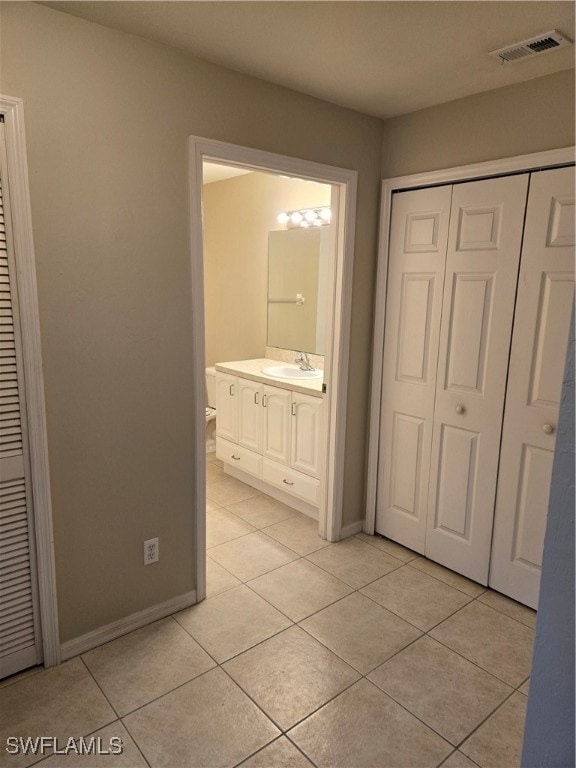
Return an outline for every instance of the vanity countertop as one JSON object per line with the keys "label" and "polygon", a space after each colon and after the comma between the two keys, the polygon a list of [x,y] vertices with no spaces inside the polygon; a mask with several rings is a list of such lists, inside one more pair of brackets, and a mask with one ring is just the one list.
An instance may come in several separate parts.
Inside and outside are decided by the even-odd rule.
{"label": "vanity countertop", "polygon": [[245,378],[272,386],[318,397],[323,397],[322,389],[323,379],[309,380],[299,380],[270,377],[262,373],[262,368],[277,365],[285,365],[287,363],[266,358],[217,363],[214,366],[217,371]]}

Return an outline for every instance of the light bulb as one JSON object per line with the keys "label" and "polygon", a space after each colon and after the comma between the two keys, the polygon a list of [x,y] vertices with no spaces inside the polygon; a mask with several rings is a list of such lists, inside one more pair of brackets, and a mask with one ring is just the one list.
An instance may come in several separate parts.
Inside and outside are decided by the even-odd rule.
{"label": "light bulb", "polygon": [[320,210],[320,217],[326,222],[330,222],[331,220],[331,212],[330,208],[327,208],[327,207]]}
{"label": "light bulb", "polygon": [[277,216],[277,222],[281,224],[287,224],[290,219],[289,215],[287,213],[283,212]]}
{"label": "light bulb", "polygon": [[306,211],[305,215],[305,219],[309,222],[313,222],[314,220],[318,218],[318,214],[313,210],[311,209]]}
{"label": "light bulb", "polygon": [[303,219],[302,214],[298,211],[295,212],[290,215],[290,219],[293,224],[299,224],[301,223]]}

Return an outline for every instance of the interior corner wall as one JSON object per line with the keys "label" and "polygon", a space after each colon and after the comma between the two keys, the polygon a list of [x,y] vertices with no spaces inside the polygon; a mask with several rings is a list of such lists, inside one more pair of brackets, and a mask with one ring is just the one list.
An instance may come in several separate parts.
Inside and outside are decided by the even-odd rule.
{"label": "interior corner wall", "polygon": [[268,250],[268,236],[270,231],[286,229],[276,221],[279,212],[330,205],[331,186],[298,179],[290,179],[268,173],[255,172],[203,185],[203,198],[206,346],[206,365],[229,361],[264,357],[267,344]]}
{"label": "interior corner wall", "polygon": [[574,74],[573,69],[529,81],[481,93],[385,121],[382,158],[382,178],[385,179],[565,147],[574,146],[575,107]]}
{"label": "interior corner wall", "polygon": [[[193,396],[189,224],[188,136],[195,135],[357,170],[359,181],[353,286],[350,370],[344,482],[345,524],[363,516],[365,450],[382,133],[382,121],[183,55],[180,51],[65,14],[35,3],[1,3],[1,92],[24,100],[45,384],[61,642],[69,641],[102,626],[194,589],[193,535],[192,440]],[[160,537],[160,562],[143,567],[143,540]]]}

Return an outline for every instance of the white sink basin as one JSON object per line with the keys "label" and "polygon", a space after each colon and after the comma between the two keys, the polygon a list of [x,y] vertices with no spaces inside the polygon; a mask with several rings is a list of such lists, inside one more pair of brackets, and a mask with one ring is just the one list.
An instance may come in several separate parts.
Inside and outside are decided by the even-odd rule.
{"label": "white sink basin", "polygon": [[319,379],[323,378],[323,370],[311,370],[313,371],[302,370],[298,367],[287,365],[276,365],[260,369],[263,374],[274,378],[303,380],[304,379]]}

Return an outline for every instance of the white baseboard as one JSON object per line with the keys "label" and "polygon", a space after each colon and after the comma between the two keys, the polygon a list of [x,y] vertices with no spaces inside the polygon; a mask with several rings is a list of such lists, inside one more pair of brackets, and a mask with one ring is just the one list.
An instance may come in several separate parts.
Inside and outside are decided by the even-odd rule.
{"label": "white baseboard", "polygon": [[364,521],[361,520],[342,527],[341,532],[341,539],[344,539],[363,531]]}
{"label": "white baseboard", "polygon": [[196,590],[192,591],[155,605],[104,626],[100,627],[74,639],[65,642],[60,646],[61,661],[71,658],[117,638],[121,636],[197,603]]}

